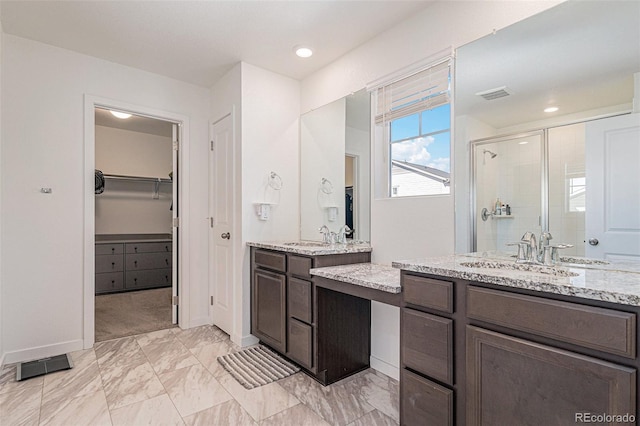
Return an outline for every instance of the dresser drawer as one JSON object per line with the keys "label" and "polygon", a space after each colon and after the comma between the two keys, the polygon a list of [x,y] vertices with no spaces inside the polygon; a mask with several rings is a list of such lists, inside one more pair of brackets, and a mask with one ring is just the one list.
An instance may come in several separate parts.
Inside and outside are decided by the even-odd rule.
{"label": "dresser drawer", "polygon": [[124,269],[123,265],[124,265],[123,255],[105,255],[101,256],[95,256],[95,273],[99,273],[114,272],[123,271]]}
{"label": "dresser drawer", "polygon": [[120,243],[113,244],[95,244],[95,255],[114,255],[118,254],[120,255],[124,253],[124,244]]}
{"label": "dresser drawer", "polygon": [[312,266],[312,259],[307,257],[292,255],[288,255],[289,268],[289,272],[294,275],[306,278],[311,278],[310,270]]}
{"label": "dresser drawer", "polygon": [[402,323],[401,327],[402,339],[402,361],[405,366],[445,383],[453,386],[453,321],[448,319],[405,308],[402,312]]}
{"label": "dresser drawer", "polygon": [[126,271],[137,270],[172,268],[172,253],[141,253],[139,254],[126,254]]}
{"label": "dresser drawer", "polygon": [[164,287],[172,285],[172,269],[155,269],[157,270],[135,271],[127,271],[125,278],[125,288],[130,289],[154,287]]}
{"label": "dresser drawer", "polygon": [[95,293],[105,293],[109,292],[120,291],[124,289],[124,274],[121,272],[114,272],[110,273],[106,273],[96,274],[95,279]]}
{"label": "dresser drawer", "polygon": [[408,426],[436,425],[443,426],[453,425],[454,402],[454,392],[451,390],[424,378],[405,369],[401,369],[401,393],[400,398],[401,410],[401,424]]}
{"label": "dresser drawer", "polygon": [[281,272],[286,272],[286,255],[283,253],[274,252],[260,249],[256,249],[254,253],[254,261],[256,265],[262,267],[270,269]]}
{"label": "dresser drawer", "polygon": [[553,339],[629,358],[636,358],[636,314],[537,297],[470,286],[467,291],[467,309],[468,317],[516,330]]}
{"label": "dresser drawer", "polygon": [[288,299],[288,312],[289,316],[308,323],[312,323],[312,286],[311,282],[298,279],[291,277],[288,281],[287,291]]}
{"label": "dresser drawer", "polygon": [[163,242],[152,242],[130,243],[126,243],[125,250],[127,254],[144,253],[162,252],[166,253],[168,252],[172,252],[172,241],[165,241]]}
{"label": "dresser drawer", "polygon": [[402,276],[404,300],[406,303],[433,309],[448,313],[454,313],[453,290],[453,282],[451,282],[406,274]]}

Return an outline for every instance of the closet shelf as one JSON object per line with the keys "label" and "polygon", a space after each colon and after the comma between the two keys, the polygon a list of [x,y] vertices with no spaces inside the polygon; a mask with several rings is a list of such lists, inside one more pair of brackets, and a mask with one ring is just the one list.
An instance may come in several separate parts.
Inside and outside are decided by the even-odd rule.
{"label": "closet shelf", "polygon": [[103,174],[106,179],[128,180],[133,181],[141,181],[158,183],[172,183],[172,179],[167,178],[144,177],[140,176],[122,175],[112,174]]}

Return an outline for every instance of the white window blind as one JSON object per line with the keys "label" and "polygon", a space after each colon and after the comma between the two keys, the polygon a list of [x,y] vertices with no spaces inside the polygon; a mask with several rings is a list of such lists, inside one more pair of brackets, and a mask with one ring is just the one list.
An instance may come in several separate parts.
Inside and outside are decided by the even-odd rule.
{"label": "white window blind", "polygon": [[432,109],[450,102],[450,72],[451,58],[446,58],[423,70],[375,89],[376,97],[375,124],[384,124],[396,119],[422,111]]}

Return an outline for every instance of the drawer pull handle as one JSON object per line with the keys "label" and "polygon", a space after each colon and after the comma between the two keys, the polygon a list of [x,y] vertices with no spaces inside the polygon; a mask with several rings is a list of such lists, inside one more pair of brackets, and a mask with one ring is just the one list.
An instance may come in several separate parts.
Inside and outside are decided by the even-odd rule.
{"label": "drawer pull handle", "polygon": [[165,261],[167,265],[169,265],[169,261],[166,257],[165,260]]}
{"label": "drawer pull handle", "polygon": [[134,285],[137,285],[137,278],[134,278]]}
{"label": "drawer pull handle", "polygon": [[165,246],[165,250],[168,252],[169,251],[169,247],[167,246]]}
{"label": "drawer pull handle", "polygon": [[111,265],[112,265],[112,269],[115,268],[115,262],[112,262]]}
{"label": "drawer pull handle", "polygon": [[137,254],[138,249],[136,245],[134,248],[134,252],[136,252]]}
{"label": "drawer pull handle", "polygon": [[137,260],[134,261],[134,266],[137,267]]}
{"label": "drawer pull handle", "polygon": [[112,251],[112,253],[115,253],[115,249],[113,246]]}
{"label": "drawer pull handle", "polygon": [[169,279],[167,275],[165,275],[165,278],[166,282],[169,282]]}

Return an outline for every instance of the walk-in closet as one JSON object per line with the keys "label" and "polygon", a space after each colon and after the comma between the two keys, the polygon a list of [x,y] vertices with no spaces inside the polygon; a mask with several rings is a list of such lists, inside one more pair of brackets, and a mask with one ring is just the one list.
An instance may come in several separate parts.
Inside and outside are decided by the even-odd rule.
{"label": "walk-in closet", "polygon": [[171,299],[176,292],[176,258],[173,222],[177,208],[174,199],[177,174],[177,159],[173,147],[173,143],[177,126],[170,122],[107,109],[95,108],[95,341],[103,341],[173,327],[178,319]]}

